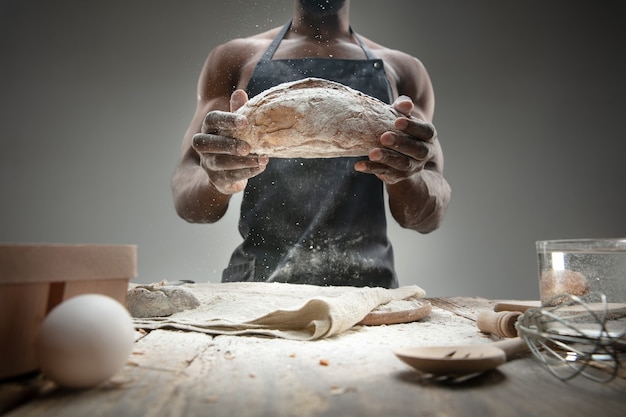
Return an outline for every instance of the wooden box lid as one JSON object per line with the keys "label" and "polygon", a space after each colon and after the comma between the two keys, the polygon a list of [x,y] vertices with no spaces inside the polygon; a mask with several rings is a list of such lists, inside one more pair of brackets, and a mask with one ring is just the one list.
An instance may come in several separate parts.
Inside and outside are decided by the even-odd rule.
{"label": "wooden box lid", "polygon": [[133,278],[137,276],[137,245],[51,244],[0,244],[0,284],[18,284],[43,282],[96,280],[120,278]]}

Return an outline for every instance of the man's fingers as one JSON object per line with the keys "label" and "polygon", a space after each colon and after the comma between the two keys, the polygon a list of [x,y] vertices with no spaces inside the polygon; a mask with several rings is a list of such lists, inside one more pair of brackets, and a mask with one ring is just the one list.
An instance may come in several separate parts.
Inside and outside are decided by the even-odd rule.
{"label": "man's fingers", "polygon": [[260,167],[265,167],[268,163],[266,159],[264,160],[262,156],[255,155],[251,155],[247,157],[243,157],[231,155],[211,155],[204,158],[202,163],[204,167],[212,171],[220,172],[229,171],[237,171],[251,168],[252,169],[256,169]]}
{"label": "man's fingers", "polygon": [[400,130],[409,135],[424,141],[430,142],[435,138],[437,134],[434,125],[428,122],[422,120],[416,119],[402,118],[398,118],[395,122],[396,129]]}
{"label": "man's fingers", "polygon": [[259,174],[265,170],[266,165],[260,165],[253,168],[229,170],[225,170],[214,172],[211,176],[211,183],[221,192],[225,194],[233,194],[237,192],[243,191],[247,183],[248,179]]}
{"label": "man's fingers", "polygon": [[248,97],[246,92],[245,91],[241,89],[236,89],[231,96],[230,103],[230,108],[231,112],[235,112],[236,111],[241,107],[248,101]]}
{"label": "man's fingers", "polygon": [[250,150],[250,146],[247,142],[233,138],[228,138],[223,136],[201,133],[193,135],[192,145],[195,150],[200,153],[208,153],[225,154],[245,156],[249,154]]}
{"label": "man's fingers", "polygon": [[407,177],[405,172],[395,170],[391,167],[384,164],[370,161],[361,160],[355,164],[355,170],[359,172],[367,173],[376,175],[380,179],[384,182],[388,184],[393,184],[399,182]]}
{"label": "man's fingers", "polygon": [[422,161],[432,158],[433,146],[428,140],[416,140],[414,136],[410,136],[402,134],[398,134],[391,132],[385,132],[380,139],[381,144],[386,148],[392,149],[398,153],[409,156],[417,160]]}
{"label": "man's fingers", "polygon": [[221,130],[230,130],[245,126],[247,123],[247,118],[244,116],[224,111],[215,110],[206,114],[201,131],[203,133],[217,133]]}
{"label": "man's fingers", "polygon": [[396,110],[403,114],[409,116],[414,107],[414,105],[410,97],[403,95],[401,96],[400,96],[394,101],[393,106]]}

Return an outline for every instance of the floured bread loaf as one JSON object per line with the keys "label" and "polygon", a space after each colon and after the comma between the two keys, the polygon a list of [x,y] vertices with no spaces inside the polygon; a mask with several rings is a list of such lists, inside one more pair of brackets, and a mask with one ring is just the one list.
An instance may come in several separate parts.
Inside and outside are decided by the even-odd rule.
{"label": "floured bread loaf", "polygon": [[286,158],[298,157],[305,158],[323,158],[367,155],[372,148],[380,147],[379,139],[381,134],[387,131],[397,131],[394,127],[394,121],[402,115],[384,102],[338,83],[316,78],[307,78],[302,80],[281,84],[256,95],[236,112],[247,117],[249,122],[247,126],[222,133],[248,142],[252,148],[251,153]]}

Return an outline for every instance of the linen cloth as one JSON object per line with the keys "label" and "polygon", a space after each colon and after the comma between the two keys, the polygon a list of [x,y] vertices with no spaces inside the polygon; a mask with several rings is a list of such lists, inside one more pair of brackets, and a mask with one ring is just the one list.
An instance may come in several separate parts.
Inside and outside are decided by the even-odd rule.
{"label": "linen cloth", "polygon": [[392,301],[425,296],[425,291],[418,286],[406,286],[393,289],[343,286],[329,287],[301,284],[275,283],[238,283],[198,284],[186,284],[185,288],[193,292],[200,302],[200,307],[175,313],[168,317],[138,318],[134,319],[135,327],[139,329],[176,329],[214,334],[247,335],[252,334],[298,340],[312,340],[334,336],[346,331],[358,323],[373,310]]}

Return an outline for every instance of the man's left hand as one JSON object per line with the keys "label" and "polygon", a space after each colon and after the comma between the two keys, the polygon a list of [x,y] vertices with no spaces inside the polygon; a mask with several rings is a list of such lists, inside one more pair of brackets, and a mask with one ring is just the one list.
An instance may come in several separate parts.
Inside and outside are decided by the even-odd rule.
{"label": "man's left hand", "polygon": [[360,161],[355,164],[355,169],[360,172],[373,174],[383,181],[388,184],[394,184],[409,178],[423,169],[434,158],[438,148],[432,144],[437,136],[435,127],[430,123],[412,115],[414,104],[408,96],[400,96],[393,102],[393,107],[405,116],[395,120],[395,128],[401,133],[389,131],[382,134],[380,138],[381,147],[372,149],[369,153],[369,160]]}

